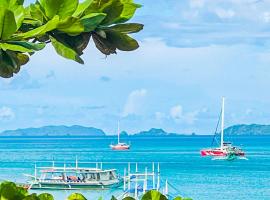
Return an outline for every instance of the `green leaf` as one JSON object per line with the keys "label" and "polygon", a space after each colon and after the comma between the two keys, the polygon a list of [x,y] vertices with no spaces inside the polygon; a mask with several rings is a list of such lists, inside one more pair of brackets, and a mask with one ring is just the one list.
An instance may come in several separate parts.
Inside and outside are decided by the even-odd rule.
{"label": "green leaf", "polygon": [[167,200],[166,196],[165,196],[159,192],[155,190],[151,190],[149,191],[143,195],[143,196],[141,200]]}
{"label": "green leaf", "polygon": [[111,200],[117,200],[117,199],[114,195],[113,197],[112,195]]}
{"label": "green leaf", "polygon": [[75,51],[76,51],[78,55],[82,55],[83,53],[83,51],[87,46],[89,42],[91,35],[90,33],[81,33],[80,35],[74,36],[70,36],[66,34],[58,34],[57,37],[60,42],[62,41]]}
{"label": "green leaf", "polygon": [[[41,8],[40,4],[36,4],[38,3],[34,4],[30,4],[30,6],[26,8],[27,12],[29,16],[27,16],[29,21],[38,21],[42,24],[44,23],[44,19],[46,16],[44,12]],[[25,20],[24,23],[26,23]]]}
{"label": "green leaf", "polygon": [[90,6],[93,1],[94,0],[85,0],[84,2],[80,3],[79,4],[76,10],[73,14],[73,16],[78,17],[82,16],[86,9]]}
{"label": "green leaf", "polygon": [[83,60],[80,58],[76,51],[75,51],[62,41],[61,42],[59,41],[55,38],[50,36],[50,39],[57,53],[62,56],[68,59],[69,59],[73,60],[81,64],[84,64]]}
{"label": "green leaf", "polygon": [[59,22],[59,16],[56,15],[54,18],[49,21],[44,25],[30,31],[20,34],[16,35],[19,37],[21,37],[25,39],[31,38],[44,35],[46,33],[55,29],[56,29],[57,26]]}
{"label": "green leaf", "polygon": [[131,197],[126,197],[121,200],[135,200],[135,198]]}
{"label": "green leaf", "polygon": [[20,28],[24,19],[25,14],[24,11],[25,11],[23,6],[18,6],[14,11],[15,20],[16,22],[17,30]]}
{"label": "green leaf", "polygon": [[15,7],[15,10],[17,6],[22,5],[23,5],[24,0],[1,0],[0,2],[0,6],[3,7],[7,8],[8,9],[13,10]]}
{"label": "green leaf", "polygon": [[113,43],[109,41],[105,38],[104,38],[98,34],[96,33],[92,33],[93,40],[95,44],[95,45],[99,51],[106,55],[115,54],[116,54],[116,47]]}
{"label": "green leaf", "polygon": [[23,52],[33,52],[34,50],[26,48],[22,46],[13,44],[5,43],[0,43],[0,49],[3,49],[4,51],[9,50],[14,51],[21,52],[25,53]]}
{"label": "green leaf", "polygon": [[121,14],[118,18],[114,20],[114,23],[123,23],[131,19],[134,15],[137,9],[141,7],[141,5],[133,3],[133,0],[121,0],[124,5],[123,10]]}
{"label": "green leaf", "polygon": [[103,9],[102,13],[103,12],[107,14],[107,15],[105,19],[103,20],[102,25],[108,25],[113,24],[116,19],[120,16],[124,8],[124,6],[121,1],[122,0],[114,0],[112,4]]}
{"label": "green leaf", "polygon": [[116,46],[117,49],[124,51],[131,51],[136,50],[139,46],[139,45],[137,41],[126,34],[114,31],[106,31],[107,40],[109,41]]}
{"label": "green leaf", "polygon": [[103,21],[106,16],[106,14],[102,13],[93,13],[89,14],[81,18],[81,21],[84,27],[84,31],[86,32],[90,32],[96,29],[97,26]]}
{"label": "green leaf", "polygon": [[44,8],[46,15],[49,19],[52,19],[55,15],[59,15],[61,19],[72,15],[75,11],[77,8],[78,4],[78,0],[40,0],[40,3],[43,8]]}
{"label": "green leaf", "polygon": [[[15,200],[19,200],[24,198],[27,194],[26,190],[23,190],[15,185],[15,183],[9,182],[4,182],[1,184],[0,195],[1,195],[0,199]],[[19,68],[19,67],[16,61],[13,57],[13,55],[17,56],[15,55],[17,54],[9,54],[9,53],[2,51],[0,51],[0,57],[4,58],[3,59],[3,63],[1,63],[0,68],[0,75],[3,77],[9,77],[13,76],[14,71],[16,73],[17,68]]]}
{"label": "green leaf", "polygon": [[82,194],[76,193],[74,193],[70,195],[67,199],[68,200],[87,200]]}
{"label": "green leaf", "polygon": [[96,13],[94,12],[100,11],[98,12],[103,12],[104,9],[112,4],[114,0],[93,0],[89,7],[85,10],[85,14]]}
{"label": "green leaf", "polygon": [[[36,196],[38,195],[34,193],[34,194],[29,195],[22,199],[23,200],[39,200],[38,196]],[[19,200],[19,199],[18,198],[18,200]]]}
{"label": "green leaf", "polygon": [[13,12],[4,8],[0,7],[0,39],[4,40],[9,39],[12,34],[17,30],[17,27],[15,19],[14,14]]}
{"label": "green leaf", "polygon": [[42,50],[45,46],[47,44],[43,43],[35,43],[24,41],[9,41],[8,44],[12,44],[21,46],[26,48],[29,49],[37,51]]}
{"label": "green leaf", "polygon": [[107,28],[107,29],[123,33],[127,34],[130,33],[135,33],[141,31],[143,29],[143,25],[142,24],[134,23],[127,23],[125,24],[118,24]]}
{"label": "green leaf", "polygon": [[45,193],[41,193],[43,194],[38,195],[39,200],[54,200],[53,196],[51,194]]}
{"label": "green leaf", "polygon": [[183,198],[179,196],[177,197],[176,197],[172,200],[183,200]]}
{"label": "green leaf", "polygon": [[70,16],[68,17],[64,20],[60,21],[57,26],[57,29],[65,33],[72,35],[77,35],[83,32],[84,31],[84,27],[80,20],[77,18]]}

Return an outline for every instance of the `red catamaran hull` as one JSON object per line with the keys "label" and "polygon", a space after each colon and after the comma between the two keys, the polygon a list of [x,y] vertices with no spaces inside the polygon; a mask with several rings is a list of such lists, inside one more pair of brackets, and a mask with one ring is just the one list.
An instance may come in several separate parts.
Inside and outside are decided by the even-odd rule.
{"label": "red catamaran hull", "polygon": [[[223,150],[213,149],[207,149],[205,150],[201,150],[201,156],[227,156],[228,154],[229,153]],[[235,152],[234,154],[237,156],[245,156],[245,153],[243,152]]]}

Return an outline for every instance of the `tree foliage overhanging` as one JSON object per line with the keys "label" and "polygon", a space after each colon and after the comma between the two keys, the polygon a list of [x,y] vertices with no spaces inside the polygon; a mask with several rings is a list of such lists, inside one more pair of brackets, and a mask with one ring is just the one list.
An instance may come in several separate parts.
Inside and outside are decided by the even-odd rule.
{"label": "tree foliage overhanging", "polygon": [[[14,183],[5,181],[0,184],[0,199],[3,200],[54,200],[54,198],[51,194],[47,193],[42,193],[38,195],[35,193],[29,194],[29,192],[24,188],[20,186],[18,186]],[[151,190],[146,193],[139,199],[143,200],[169,200],[166,196],[155,190]],[[81,194],[79,193],[74,193],[70,195],[69,195],[67,199],[68,200],[86,200],[88,199]],[[183,198],[179,196],[173,199],[174,200],[193,200],[190,198]],[[132,197],[126,197],[121,200],[136,200]],[[112,196],[111,200],[116,200],[118,199],[113,196]],[[102,196],[99,200],[103,200]]]}
{"label": "tree foliage overhanging", "polygon": [[57,53],[65,58],[70,59],[82,64],[84,63],[81,57],[91,38],[91,36],[97,49],[106,55],[114,54],[117,50],[126,51],[136,50],[139,46],[136,40],[129,36],[129,34],[138,32],[143,29],[143,25],[136,23],[125,23],[132,18],[137,9],[142,6],[133,2],[133,0],[85,0],[82,2],[78,0],[38,0],[34,3],[24,8],[24,0],[0,0],[0,77],[9,78],[20,71],[21,66],[25,64],[29,61],[29,57],[37,51],[42,50],[47,43],[51,43]]}

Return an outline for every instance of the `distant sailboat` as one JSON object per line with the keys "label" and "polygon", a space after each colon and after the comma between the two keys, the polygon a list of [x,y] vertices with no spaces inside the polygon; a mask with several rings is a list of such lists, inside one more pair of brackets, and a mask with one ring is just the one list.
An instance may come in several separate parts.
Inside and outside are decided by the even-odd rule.
{"label": "distant sailboat", "polygon": [[220,147],[204,149],[201,150],[201,155],[204,156],[211,156],[215,158],[213,159],[223,159],[232,160],[242,156],[242,159],[245,155],[244,151],[237,147],[233,146],[232,145],[232,144],[228,142],[224,142],[224,115],[225,99],[223,96],[222,101],[221,120],[221,136]]}
{"label": "distant sailboat", "polygon": [[126,150],[130,149],[130,145],[125,143],[121,143],[120,140],[120,130],[119,121],[118,123],[118,135],[117,133],[118,137],[118,143],[114,145],[115,144],[111,144],[110,146],[112,150]]}

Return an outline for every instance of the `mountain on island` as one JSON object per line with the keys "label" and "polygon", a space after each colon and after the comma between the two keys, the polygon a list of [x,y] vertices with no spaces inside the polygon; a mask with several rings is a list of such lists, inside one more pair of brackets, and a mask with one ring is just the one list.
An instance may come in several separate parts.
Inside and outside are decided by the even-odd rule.
{"label": "mountain on island", "polygon": [[105,134],[103,130],[91,127],[86,127],[77,125],[71,126],[66,126],[60,125],[62,126],[46,126],[38,128],[29,128],[13,130],[9,130],[3,131],[0,135],[1,136],[105,136]]}
{"label": "mountain on island", "polygon": [[134,136],[147,136],[149,137],[152,136],[150,137],[155,136],[173,136],[178,135],[180,134],[173,133],[169,133],[163,130],[164,129],[151,128],[150,130],[146,131],[142,131],[133,135]]}
{"label": "mountain on island", "polygon": [[266,125],[252,124],[249,125],[243,124],[239,125],[237,125],[231,126],[225,129],[224,132],[225,135],[232,135],[230,136],[237,135],[255,135],[253,136],[262,135],[270,135],[270,125]]}

